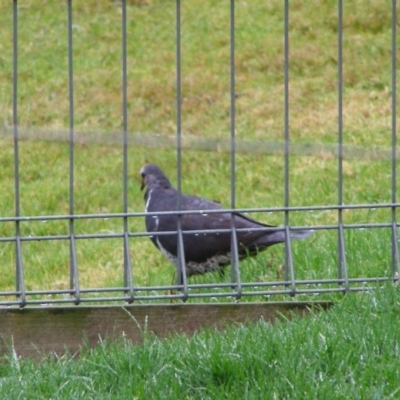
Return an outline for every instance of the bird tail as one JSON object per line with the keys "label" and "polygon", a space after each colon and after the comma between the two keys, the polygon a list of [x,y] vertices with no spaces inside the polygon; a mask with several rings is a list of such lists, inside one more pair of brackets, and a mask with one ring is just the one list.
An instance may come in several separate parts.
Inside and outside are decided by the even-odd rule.
{"label": "bird tail", "polygon": [[310,235],[314,233],[314,230],[311,229],[307,230],[303,229],[301,230],[291,230],[290,233],[291,235],[291,239],[298,239],[300,240],[308,238]]}
{"label": "bird tail", "polygon": [[[286,240],[286,230],[278,230],[267,234],[258,239],[254,244],[261,247],[265,246],[269,246],[280,243],[284,243]],[[290,229],[290,236],[291,240],[300,240],[308,238],[315,230],[297,229],[296,230]]]}

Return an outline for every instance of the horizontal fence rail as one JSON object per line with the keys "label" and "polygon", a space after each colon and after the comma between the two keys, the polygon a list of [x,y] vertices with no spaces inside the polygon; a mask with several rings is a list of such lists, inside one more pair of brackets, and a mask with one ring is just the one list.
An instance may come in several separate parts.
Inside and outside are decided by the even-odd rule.
{"label": "horizontal fence rail", "polygon": [[[65,32],[68,84],[68,128],[60,129],[19,126],[20,93],[24,83],[20,75],[19,43],[20,39],[19,27],[25,22],[19,15],[21,1],[13,0],[9,7],[12,18],[12,91],[12,127],[0,127],[0,141],[13,141],[14,193],[14,213],[9,215],[0,214],[0,226],[13,228],[1,230],[0,245],[14,245],[15,257],[0,268],[15,270],[15,281],[12,289],[3,287],[0,278],[0,306],[15,306],[73,304],[116,302],[122,303],[182,300],[234,301],[256,298],[268,299],[277,296],[292,296],[343,293],[369,290],[373,285],[391,282],[397,283],[400,271],[397,210],[400,206],[397,196],[397,80],[396,0],[391,1],[390,69],[391,146],[362,146],[346,143],[344,132],[346,122],[343,115],[345,90],[343,50],[343,0],[337,1],[337,143],[293,143],[291,136],[290,113],[291,102],[290,69],[291,36],[290,1],[283,2],[283,66],[283,133],[280,141],[262,140],[237,138],[237,61],[236,30],[237,4],[234,0],[226,1],[229,25],[225,38],[229,44],[229,59],[226,78],[229,82],[229,135],[223,138],[199,137],[185,133],[182,81],[187,71],[181,69],[185,53],[181,43],[185,24],[191,21],[182,22],[182,2],[178,0],[173,4],[175,16],[175,134],[170,136],[130,132],[128,123],[129,93],[129,56],[128,13],[127,0],[120,2],[120,70],[114,72],[121,75],[122,132],[84,132],[75,128],[77,110],[75,102],[76,82],[75,60],[81,55],[74,53],[75,43],[80,40],[74,25],[75,1],[65,1],[66,27]],[[182,183],[185,179],[182,170],[182,160],[186,150],[229,153],[229,179],[230,199],[228,208],[221,210],[182,210],[181,195],[178,196],[177,211],[153,212],[131,211],[129,201],[130,158],[128,149],[135,147],[176,149],[176,179],[178,192],[182,194]],[[24,215],[21,200],[21,176],[24,172],[20,157],[21,142],[27,140],[64,141],[68,143],[68,205],[64,215]],[[78,213],[76,206],[76,145],[121,146],[121,176],[111,178],[122,180],[122,212]],[[235,217],[239,212],[247,215],[278,214],[281,218],[281,228],[285,233],[283,272],[276,280],[247,281],[243,279],[237,233],[248,231],[268,231],[273,228],[240,229],[235,226]],[[161,232],[156,235],[176,235],[178,243],[178,275],[183,277],[181,284],[157,285],[138,283],[134,260],[135,239],[153,237],[153,233],[132,229],[132,223],[147,216],[156,216],[175,215],[178,221],[176,230]],[[283,205],[278,207],[237,208],[237,156],[242,153],[251,154],[269,154],[283,158]],[[333,158],[337,163],[337,204],[294,206],[291,191],[291,162],[293,156],[321,156]],[[231,273],[229,282],[194,283],[186,275],[183,239],[189,235],[208,235],[231,233]],[[390,201],[356,204],[345,204],[344,162],[351,159],[386,160],[390,165]],[[27,285],[25,262],[26,244],[36,242],[45,244],[56,241],[66,242],[69,254],[69,288],[46,289]],[[121,286],[107,287],[86,287],[81,280],[82,267],[78,250],[79,244],[84,241],[117,240],[123,259]],[[350,270],[346,233],[370,230],[390,231],[390,273],[373,276],[353,276]],[[327,263],[334,266],[335,273],[299,279],[290,232],[298,229],[311,229],[315,232],[335,232],[335,254]],[[185,215],[231,213],[231,225],[229,229],[200,229],[188,231],[181,228],[181,220]],[[346,222],[346,212],[379,211],[386,212],[390,217],[381,222]],[[66,222],[67,226],[62,233],[27,234],[27,229],[34,223]],[[329,213],[332,220],[304,225],[293,222],[298,214]],[[91,221],[110,222],[109,229],[90,233],[83,232],[78,223]],[[110,224],[115,221],[121,222],[118,230]]]}

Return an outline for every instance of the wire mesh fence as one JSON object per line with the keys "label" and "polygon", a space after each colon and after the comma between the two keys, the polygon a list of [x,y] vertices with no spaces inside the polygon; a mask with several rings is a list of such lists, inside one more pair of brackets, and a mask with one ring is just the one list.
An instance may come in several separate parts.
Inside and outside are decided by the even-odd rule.
{"label": "wire mesh fence", "polygon": [[[215,138],[197,132],[190,134],[185,133],[187,97],[193,77],[185,61],[187,47],[185,33],[192,26],[199,36],[201,16],[190,14],[180,0],[168,5],[171,48],[165,58],[173,67],[173,105],[169,104],[168,118],[173,122],[167,134],[131,133],[129,88],[141,81],[128,79],[131,71],[147,59],[146,53],[135,53],[135,40],[145,40],[146,32],[133,35],[136,21],[158,4],[123,1],[107,6],[113,10],[111,25],[120,32],[111,44],[118,55],[119,65],[115,64],[110,73],[119,76],[120,131],[108,132],[90,132],[82,128],[81,101],[76,99],[82,77],[75,69],[90,62],[91,52],[77,51],[77,44],[85,40],[79,20],[80,7],[72,0],[63,3],[58,15],[64,22],[54,29],[59,32],[63,56],[50,61],[64,69],[65,92],[63,109],[68,128],[27,127],[20,123],[20,107],[30,100],[25,94],[26,68],[41,69],[41,64],[24,65],[29,59],[20,55],[30,43],[20,31],[30,11],[20,1],[14,0],[11,5],[2,6],[11,18],[12,39],[10,93],[12,100],[11,126],[4,125],[0,135],[5,146],[12,140],[12,156],[4,160],[13,164],[12,196],[13,210],[4,209],[0,219],[1,233],[1,269],[5,277],[13,270],[13,278],[5,278],[0,287],[0,305],[24,306],[37,304],[102,302],[165,301],[170,299],[216,301],[236,301],[242,298],[268,298],[279,295],[295,296],[366,290],[372,282],[397,281],[399,270],[397,207],[397,132],[396,117],[397,71],[396,0],[385,4],[385,24],[381,31],[385,44],[371,42],[367,29],[364,33],[372,46],[383,46],[386,69],[377,72],[385,85],[370,94],[384,93],[387,108],[385,128],[379,133],[385,140],[373,140],[367,132],[357,141],[347,134],[345,117],[347,80],[344,71],[353,71],[344,60],[344,33],[351,23],[345,19],[343,2],[330,6],[331,28],[336,39],[334,47],[336,78],[330,89],[336,95],[334,115],[325,118],[335,121],[335,133],[327,142],[317,143],[314,136],[302,141],[296,134],[292,138],[291,107],[299,98],[292,102],[291,79],[293,50],[290,43],[305,29],[291,13],[298,7],[286,0],[273,12],[267,9],[262,18],[267,28],[272,24],[269,19],[278,18],[282,39],[279,89],[281,94],[281,132],[271,140],[268,134],[247,135],[243,119],[267,118],[266,114],[244,116],[241,108],[242,82],[251,80],[252,65],[243,67],[242,45],[253,38],[244,34],[243,26],[252,27],[252,20],[242,16],[244,8],[256,7],[258,2],[227,1],[220,4],[226,24],[217,32],[224,44],[225,54],[213,61],[225,71],[224,75],[217,74],[217,79],[226,81],[223,104],[225,131]],[[212,273],[210,278],[192,280],[186,278],[184,235],[210,235],[215,232],[200,228],[182,232],[180,220],[186,215],[202,214],[203,210],[182,210],[178,195],[176,211],[146,212],[131,205],[132,184],[138,185],[139,171],[132,171],[133,157],[139,158],[143,148],[151,149],[146,157],[157,163],[158,149],[167,149],[175,161],[168,169],[176,171],[176,189],[181,193],[188,177],[184,172],[185,156],[189,151],[206,152],[194,161],[188,156],[189,164],[216,164],[209,157],[223,157],[229,179],[218,181],[211,166],[204,181],[223,185],[226,192],[230,190],[228,206],[225,210],[207,210],[207,214],[231,213],[231,228],[217,233],[231,232],[231,273],[228,278]],[[21,192],[21,185],[32,178],[24,175],[28,165],[31,139],[68,142],[68,149],[62,148],[64,185],[63,212],[42,212],[40,207],[29,209],[28,203],[36,190],[34,185]],[[286,234],[283,253],[273,267],[262,257],[261,262],[240,260],[235,217],[238,213],[276,220]],[[184,278],[178,285],[142,272],[155,268],[147,252],[156,253],[156,248],[139,251],[154,233],[146,232],[143,220],[146,215],[157,217],[170,214],[178,215],[177,230],[165,231],[157,235],[176,235],[178,243],[178,275]],[[282,203],[274,206],[243,206],[243,197],[237,197],[244,186],[237,181],[247,163],[275,162],[279,158],[282,168],[277,177]],[[80,175],[90,163],[96,178],[102,176],[107,186],[118,180],[118,211],[100,207],[97,212],[85,207],[77,207],[77,191],[80,198],[91,195]],[[301,168],[320,169],[317,173],[319,181],[304,176],[299,188],[331,180],[328,188],[314,187],[306,193],[328,191],[324,197],[300,204],[293,188],[298,173],[296,157],[327,160],[329,167],[306,162]],[[381,175],[389,182],[382,195],[353,196],[353,186],[345,184],[349,174],[361,181],[372,171],[348,163],[353,159],[382,166],[378,174],[369,177],[368,187],[380,187]],[[119,169],[117,175],[101,167],[101,158],[86,159],[79,146],[97,146],[101,149],[118,148],[109,158]],[[91,278],[115,258],[119,258],[118,266],[109,273],[115,276],[103,286],[93,286]],[[48,165],[50,182],[39,189],[38,202],[45,202],[59,177],[53,167]],[[314,229],[314,237],[299,244],[290,241],[290,229]],[[101,253],[101,260],[87,274],[85,252],[88,246]],[[58,284],[46,278],[46,270],[54,264],[61,265],[63,280]],[[267,58],[265,49],[256,47],[253,58]],[[149,84],[156,65],[152,65],[143,85]],[[154,98],[163,88],[165,82],[155,86]],[[216,4],[210,3],[204,15],[209,16]],[[96,39],[108,41],[106,29]],[[199,187],[194,186],[195,194],[207,196]],[[260,276],[266,268],[275,269],[267,276]],[[249,159],[237,161],[242,154],[249,154]],[[356,101],[370,103],[371,99],[361,97]],[[269,158],[256,159],[257,153]],[[268,64],[261,74],[268,74]],[[269,35],[267,30],[256,35]],[[92,81],[90,85],[95,88],[98,82]],[[52,107],[59,107],[57,98]],[[212,98],[211,107],[218,107]],[[21,145],[26,156],[21,157]],[[166,260],[155,263],[168,264]]]}

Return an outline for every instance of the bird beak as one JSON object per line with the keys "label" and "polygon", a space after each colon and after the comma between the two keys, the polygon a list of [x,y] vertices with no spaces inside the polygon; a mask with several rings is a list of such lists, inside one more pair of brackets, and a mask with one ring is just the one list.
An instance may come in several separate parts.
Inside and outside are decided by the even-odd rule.
{"label": "bird beak", "polygon": [[142,179],[140,189],[142,192],[145,187],[145,182],[143,177]]}

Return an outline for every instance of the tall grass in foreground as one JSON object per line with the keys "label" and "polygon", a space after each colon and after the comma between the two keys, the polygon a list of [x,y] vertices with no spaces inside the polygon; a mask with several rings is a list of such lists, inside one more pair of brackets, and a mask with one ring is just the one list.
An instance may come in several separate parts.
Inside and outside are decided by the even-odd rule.
{"label": "tall grass in foreground", "polygon": [[273,325],[262,321],[254,325],[229,327],[222,333],[207,329],[190,338],[178,335],[166,340],[161,340],[144,331],[144,345],[133,345],[125,341],[111,344],[104,341],[94,349],[84,348],[76,359],[69,355],[59,357],[43,357],[40,363],[31,360],[21,359],[11,351],[0,365],[0,399],[28,398],[33,399],[80,399],[84,398],[109,399],[291,399],[381,399],[398,398],[400,373],[399,365],[400,349],[400,295],[397,288],[389,286],[376,288],[366,293],[349,295],[327,312],[312,312],[310,316],[302,319],[296,316],[292,321],[282,320]]}

